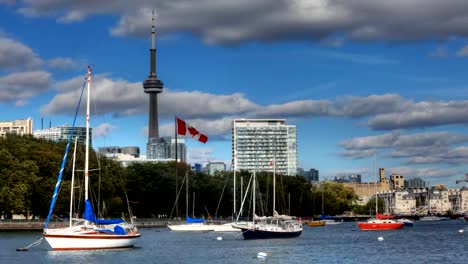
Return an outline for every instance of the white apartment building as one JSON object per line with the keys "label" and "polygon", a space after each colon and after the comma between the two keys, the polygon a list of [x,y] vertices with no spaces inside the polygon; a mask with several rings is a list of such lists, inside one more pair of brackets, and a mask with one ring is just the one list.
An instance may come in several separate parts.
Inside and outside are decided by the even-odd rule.
{"label": "white apartment building", "polygon": [[10,133],[22,135],[31,134],[33,133],[32,128],[33,130],[33,122],[31,118],[19,120],[11,121],[0,121],[0,136],[4,136],[5,134]]}
{"label": "white apartment building", "polygon": [[286,119],[237,119],[233,120],[232,137],[232,159],[233,169],[237,170],[262,171],[273,171],[273,164],[276,164],[276,173],[287,175],[297,175],[297,152],[296,129],[296,125],[286,125]]}

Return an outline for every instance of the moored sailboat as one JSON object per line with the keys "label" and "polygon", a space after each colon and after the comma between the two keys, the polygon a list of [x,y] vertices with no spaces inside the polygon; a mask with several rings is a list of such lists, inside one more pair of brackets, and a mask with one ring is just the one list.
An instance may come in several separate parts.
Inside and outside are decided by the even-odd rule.
{"label": "moored sailboat", "polygon": [[[56,202],[69,147],[71,139],[73,133],[70,135],[55,188],[50,207],[49,213],[46,220],[43,232],[43,236],[53,250],[83,250],[112,249],[133,247],[135,242],[141,235],[137,232],[137,228],[131,223],[127,223],[122,219],[101,219],[97,218],[93,211],[92,205],[88,198],[89,172],[89,151],[90,103],[91,69],[92,68],[88,67],[87,81],[86,130],[86,144],[84,178],[84,199],[85,207],[83,219],[73,219],[72,206],[70,206],[70,226],[63,228],[47,228]],[[79,102],[75,116],[75,121],[79,108]]]}
{"label": "moored sailboat", "polygon": [[252,191],[253,209],[253,217],[252,222],[235,223],[231,225],[235,228],[241,229],[244,239],[261,239],[284,238],[292,238],[300,236],[303,230],[303,227],[300,219],[287,215],[279,215],[275,208],[275,173],[273,173],[273,216],[265,217],[260,217],[256,215],[255,189],[256,178],[254,170],[253,175]]}
{"label": "moored sailboat", "polygon": [[[357,224],[360,229],[364,231],[371,231],[390,230],[394,230],[402,228],[404,225],[404,223],[393,220],[393,216],[381,215],[378,212],[378,200],[377,191],[376,189],[375,200],[375,210],[376,214],[375,218],[370,219],[366,222],[358,222]],[[375,153],[374,156],[374,178],[376,175],[376,164]]]}

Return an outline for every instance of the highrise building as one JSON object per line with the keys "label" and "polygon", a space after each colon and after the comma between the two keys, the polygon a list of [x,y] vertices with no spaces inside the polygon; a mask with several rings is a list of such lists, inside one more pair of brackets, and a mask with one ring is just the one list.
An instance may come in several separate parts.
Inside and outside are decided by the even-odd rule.
{"label": "highrise building", "polygon": [[24,119],[12,121],[0,121],[0,136],[3,136],[8,133],[11,133],[20,135],[33,134],[33,122],[31,118],[27,118],[29,119]]}
{"label": "highrise building", "polygon": [[[147,150],[148,159],[157,159],[164,160],[175,159],[175,150],[176,148],[175,139],[168,137],[159,137],[157,138],[152,138],[148,145],[151,146]],[[177,144],[177,157],[178,161],[187,162],[186,153],[186,147],[184,139],[178,139]]]}
{"label": "highrise building", "polygon": [[286,125],[286,119],[237,119],[233,120],[232,137],[232,159],[233,169],[238,170],[244,170],[273,171],[273,164],[276,163],[276,173],[287,175],[297,175],[297,156],[296,125]]}
{"label": "highrise building", "polygon": [[[78,136],[77,142],[85,145],[86,137],[86,127],[73,127],[65,125],[64,126],[60,126],[48,128],[40,130],[34,130],[34,137],[48,140],[57,141],[64,140],[62,141],[67,141],[71,133],[73,132],[73,138]],[[89,128],[90,145],[92,145],[92,128]]]}
{"label": "highrise building", "polygon": [[315,169],[311,168],[313,169],[311,169],[305,173],[306,175],[306,179],[310,182],[318,182],[319,180],[319,171]]}

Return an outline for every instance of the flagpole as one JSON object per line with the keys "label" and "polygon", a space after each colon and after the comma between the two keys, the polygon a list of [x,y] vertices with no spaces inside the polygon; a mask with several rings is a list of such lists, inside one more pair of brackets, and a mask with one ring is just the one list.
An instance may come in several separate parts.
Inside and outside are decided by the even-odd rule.
{"label": "flagpole", "polygon": [[178,201],[177,197],[178,193],[178,187],[177,164],[177,116],[175,116],[175,180],[176,184],[175,188],[176,198],[176,217],[178,217],[179,216],[178,211]]}

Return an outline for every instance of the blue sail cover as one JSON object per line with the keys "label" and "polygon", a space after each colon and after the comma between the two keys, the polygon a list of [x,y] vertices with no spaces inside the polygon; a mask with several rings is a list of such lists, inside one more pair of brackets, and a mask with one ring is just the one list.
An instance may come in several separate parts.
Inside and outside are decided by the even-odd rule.
{"label": "blue sail cover", "polygon": [[206,220],[199,218],[192,218],[188,216],[186,218],[186,222],[189,223],[202,223]]}
{"label": "blue sail cover", "polygon": [[90,221],[94,223],[103,225],[110,224],[116,224],[124,222],[124,220],[120,219],[100,219],[95,216],[93,210],[92,206],[89,200],[86,200],[85,203],[85,208],[84,219]]}

